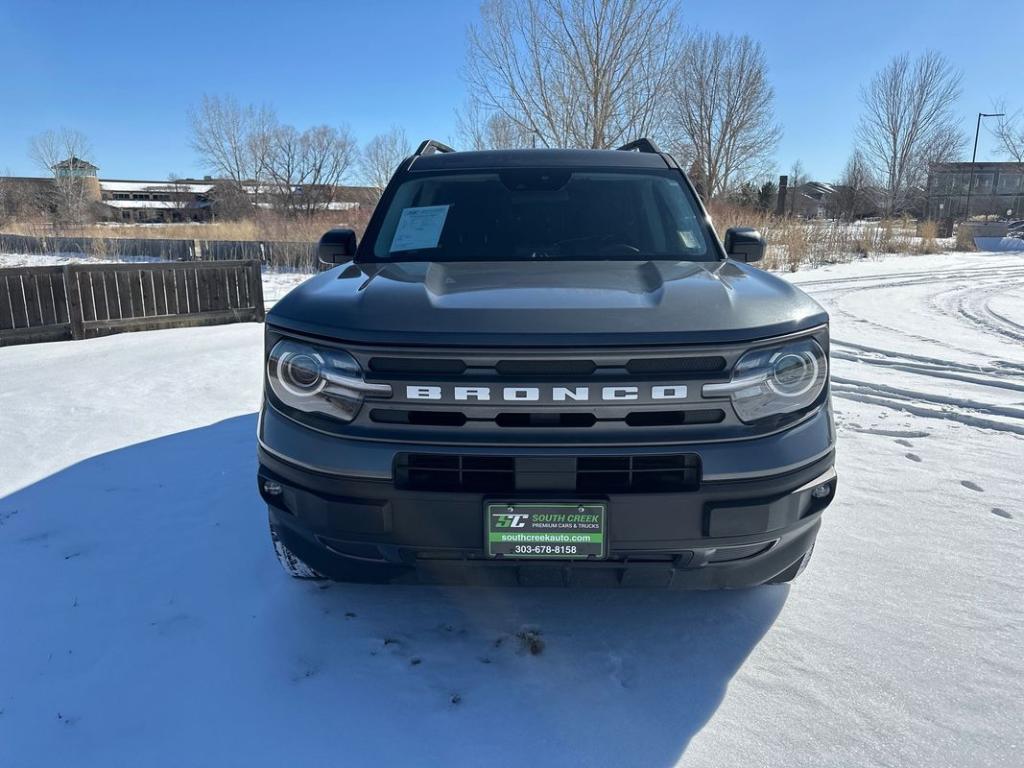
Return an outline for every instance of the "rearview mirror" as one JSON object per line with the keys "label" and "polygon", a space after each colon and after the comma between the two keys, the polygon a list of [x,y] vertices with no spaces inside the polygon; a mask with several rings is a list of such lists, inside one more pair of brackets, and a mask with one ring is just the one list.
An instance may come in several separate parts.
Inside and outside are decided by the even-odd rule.
{"label": "rearview mirror", "polygon": [[766,246],[765,242],[758,230],[751,227],[734,227],[728,229],[725,236],[724,245],[727,255],[736,260],[748,263],[759,261],[764,257]]}
{"label": "rearview mirror", "polygon": [[318,245],[318,259],[320,264],[329,267],[348,262],[355,256],[357,244],[356,234],[352,229],[344,228],[335,228],[326,232],[321,238]]}

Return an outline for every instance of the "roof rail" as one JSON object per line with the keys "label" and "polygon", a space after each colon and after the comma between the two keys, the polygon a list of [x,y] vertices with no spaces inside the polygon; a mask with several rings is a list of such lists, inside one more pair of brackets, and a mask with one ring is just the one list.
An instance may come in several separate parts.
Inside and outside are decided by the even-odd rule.
{"label": "roof rail", "polygon": [[617,148],[617,151],[637,151],[647,153],[663,154],[657,146],[649,138],[640,138]]}
{"label": "roof rail", "polygon": [[449,146],[436,140],[427,139],[420,144],[414,153],[415,157],[430,155],[436,153],[448,153],[456,151]]}

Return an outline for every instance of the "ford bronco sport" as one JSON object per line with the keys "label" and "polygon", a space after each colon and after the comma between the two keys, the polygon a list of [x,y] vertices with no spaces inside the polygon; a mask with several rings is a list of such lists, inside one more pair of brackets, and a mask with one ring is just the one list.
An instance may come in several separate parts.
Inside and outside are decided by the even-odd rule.
{"label": "ford bronco sport", "polygon": [[828,374],[828,315],[792,284],[749,265],[764,255],[761,236],[751,228],[731,228],[720,242],[692,185],[674,160],[644,138],[617,150],[535,150],[460,152],[428,140],[397,169],[358,244],[352,230],[330,230],[320,241],[319,256],[330,268],[293,290],[272,309],[266,321],[265,396],[259,423],[259,491],[268,506],[272,541],[283,567],[294,576],[359,581],[426,581],[553,585],[633,585],[697,588],[737,587],[791,581],[809,560],[822,515],[837,491]]}

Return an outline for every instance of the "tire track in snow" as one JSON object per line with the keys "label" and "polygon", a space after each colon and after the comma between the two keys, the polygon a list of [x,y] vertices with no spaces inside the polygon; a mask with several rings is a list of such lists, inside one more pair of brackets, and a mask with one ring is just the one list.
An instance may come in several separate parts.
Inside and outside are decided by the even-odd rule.
{"label": "tire track in snow", "polygon": [[[967,354],[976,355],[978,351],[951,344],[948,340],[927,336],[858,315],[844,308],[841,303],[841,299],[854,293],[908,286],[938,284],[945,284],[951,278],[938,278],[928,277],[922,279],[876,285],[858,286],[847,289],[837,288],[830,307],[830,312],[844,317],[855,323],[871,326],[902,337],[931,344],[935,344]],[[962,273],[964,279],[969,277],[974,281],[972,285],[964,288],[999,287],[1010,290],[1024,283],[1024,269],[1015,269],[980,277],[977,270]],[[992,330],[987,326],[982,328],[987,332]],[[1020,277],[1019,281],[1010,279]]]}
{"label": "tire track in snow", "polygon": [[921,398],[899,399],[874,394],[869,390],[833,386],[832,393],[836,398],[877,405],[921,417],[953,421],[969,426],[1024,436],[1024,425],[990,419],[954,410],[927,407]]}
{"label": "tire track in snow", "polygon": [[991,331],[1015,341],[1024,341],[1024,327],[992,311],[989,306],[990,300],[994,297],[1013,290],[1022,285],[1024,281],[1004,285],[994,289],[987,287],[965,291],[959,295],[956,309],[959,315],[983,329]]}
{"label": "tire track in snow", "polygon": [[916,363],[870,357],[847,352],[840,350],[832,350],[831,358],[859,363],[912,373],[928,377],[959,381],[985,387],[989,387],[1014,391],[1024,392],[1024,382],[1020,383],[993,378],[981,377],[946,369],[942,367]]}
{"label": "tire track in snow", "polygon": [[[991,300],[995,296],[990,296],[986,302],[985,308],[987,312],[1002,322],[1014,328],[1024,331],[1024,324],[1020,324],[991,308]],[[997,295],[1002,295],[1003,292]]]}
{"label": "tire track in snow", "polygon": [[[951,361],[940,356],[905,352],[835,338],[831,340],[831,356],[838,361],[865,364],[864,372],[879,371],[879,383],[832,375],[832,393],[836,398],[871,404],[926,418],[949,420],[970,426],[1024,436],[1024,407],[964,398],[919,390],[915,385],[896,387],[886,381],[886,371],[898,371],[933,380],[958,381],[981,389],[1024,392],[1024,362],[993,358],[975,363]],[[863,316],[843,306],[844,297],[857,293],[907,288],[911,296],[897,297],[897,301],[921,302],[928,313],[951,318],[955,322],[968,324],[986,337],[1024,341],[1024,328],[993,312],[987,303],[994,297],[1024,284],[1024,271],[1019,260],[1002,260],[916,274],[912,272],[854,276],[848,279],[813,281],[800,286],[828,298],[829,310],[852,324],[847,332],[859,325],[872,327],[898,338],[938,346],[977,357],[983,348],[982,344],[970,349],[956,347],[946,339],[932,338],[914,328]]]}
{"label": "tire track in snow", "polygon": [[880,384],[833,376],[831,380],[833,393],[863,393],[896,401],[904,401],[957,408],[993,416],[1001,416],[1021,421],[1024,430],[1024,408],[1010,405],[1000,405],[955,397],[928,393]]}
{"label": "tire track in snow", "polygon": [[[854,291],[949,282],[958,279],[976,279],[989,276],[985,273],[980,273],[978,268],[917,273],[910,272],[826,279],[793,283],[810,294]],[[1005,266],[1010,268],[997,273],[1001,276],[1017,276],[1024,275],[1024,267],[1018,266],[1019,262],[1012,263],[985,265],[989,267]]]}
{"label": "tire track in snow", "polygon": [[[830,340],[831,347],[839,347],[854,351],[845,353],[867,363],[886,360],[896,364],[915,364],[937,371],[973,374],[989,374],[1003,376],[1024,376],[1024,365],[1002,360],[992,361],[988,364],[978,364],[960,363],[939,358],[895,351],[856,343],[834,338]],[[867,357],[853,353],[863,353],[874,357]]]}

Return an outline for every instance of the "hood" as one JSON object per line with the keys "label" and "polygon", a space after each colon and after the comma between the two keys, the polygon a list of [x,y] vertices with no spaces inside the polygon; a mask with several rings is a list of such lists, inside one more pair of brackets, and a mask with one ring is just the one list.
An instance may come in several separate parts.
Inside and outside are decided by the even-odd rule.
{"label": "hood", "polygon": [[278,302],[268,316],[268,322],[283,329],[351,342],[469,346],[487,345],[518,346],[607,346],[748,341],[783,334],[826,323],[829,317],[815,301],[788,282],[749,265],[732,261],[694,262],[561,261],[557,262],[512,262],[351,264],[331,269],[303,283]]}

